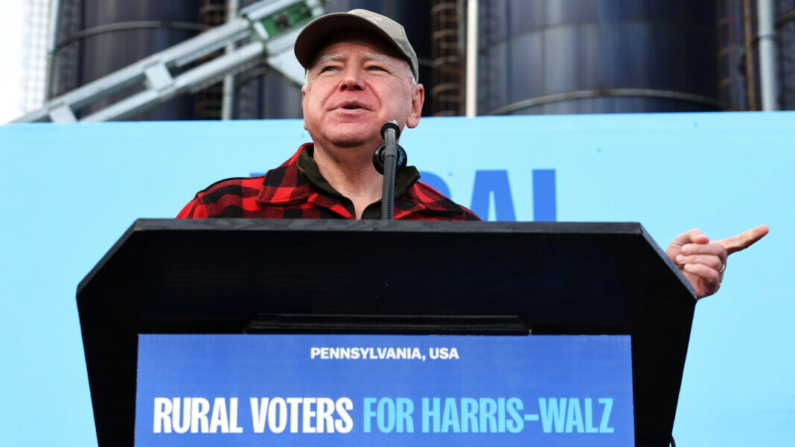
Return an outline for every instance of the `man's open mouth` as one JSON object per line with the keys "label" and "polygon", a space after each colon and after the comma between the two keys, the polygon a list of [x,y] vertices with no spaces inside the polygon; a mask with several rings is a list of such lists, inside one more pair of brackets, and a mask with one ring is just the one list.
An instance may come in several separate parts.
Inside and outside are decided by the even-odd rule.
{"label": "man's open mouth", "polygon": [[337,104],[337,108],[345,110],[360,110],[367,109],[366,104],[360,101],[356,100],[348,100]]}

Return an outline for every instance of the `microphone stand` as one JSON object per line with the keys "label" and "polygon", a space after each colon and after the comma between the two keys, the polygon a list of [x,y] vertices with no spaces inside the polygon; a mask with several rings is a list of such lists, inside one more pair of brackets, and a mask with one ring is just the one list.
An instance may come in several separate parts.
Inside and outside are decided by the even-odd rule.
{"label": "microphone stand", "polygon": [[407,161],[407,157],[404,149],[397,144],[397,140],[400,134],[400,130],[396,121],[389,121],[382,126],[381,134],[386,143],[378,147],[373,156],[373,161],[375,169],[384,176],[382,191],[381,220],[390,220],[394,219],[395,181],[397,170],[406,166]]}

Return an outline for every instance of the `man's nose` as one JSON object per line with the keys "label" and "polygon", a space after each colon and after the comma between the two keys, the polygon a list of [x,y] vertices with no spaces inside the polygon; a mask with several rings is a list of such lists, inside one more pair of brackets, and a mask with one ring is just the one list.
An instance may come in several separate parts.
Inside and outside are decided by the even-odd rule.
{"label": "man's nose", "polygon": [[363,80],[362,74],[358,68],[352,68],[352,67],[345,70],[343,79],[340,88],[343,90],[363,90],[365,87]]}

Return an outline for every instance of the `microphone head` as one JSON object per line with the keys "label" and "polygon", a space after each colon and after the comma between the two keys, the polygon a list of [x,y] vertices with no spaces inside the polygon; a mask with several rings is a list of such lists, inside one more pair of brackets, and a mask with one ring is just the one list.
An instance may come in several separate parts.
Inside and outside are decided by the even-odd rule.
{"label": "microphone head", "polygon": [[399,138],[400,134],[400,129],[397,122],[397,121],[392,120],[394,121],[388,121],[382,126],[381,130],[381,134],[382,138],[386,139],[386,131],[391,129],[395,131],[395,137],[396,141]]}

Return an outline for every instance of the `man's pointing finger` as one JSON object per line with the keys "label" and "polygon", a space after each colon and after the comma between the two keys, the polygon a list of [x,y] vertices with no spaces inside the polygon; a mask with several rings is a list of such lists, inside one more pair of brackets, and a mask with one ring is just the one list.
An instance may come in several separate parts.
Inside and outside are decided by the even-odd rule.
{"label": "man's pointing finger", "polygon": [[746,249],[768,234],[769,228],[765,225],[761,225],[737,235],[729,237],[720,241],[715,241],[720,243],[725,247],[728,254],[731,254]]}

